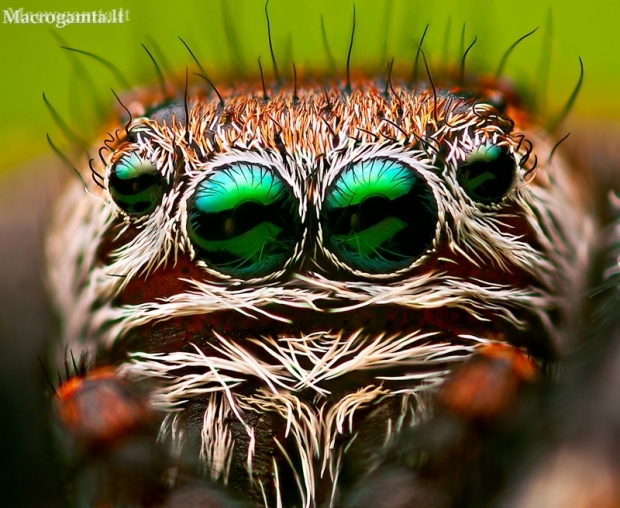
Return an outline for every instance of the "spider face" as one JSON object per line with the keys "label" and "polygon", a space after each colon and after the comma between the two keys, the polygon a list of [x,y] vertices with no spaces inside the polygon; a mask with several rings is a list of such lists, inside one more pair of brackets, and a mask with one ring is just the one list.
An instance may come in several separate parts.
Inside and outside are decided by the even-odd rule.
{"label": "spider face", "polygon": [[570,337],[574,305],[568,296],[580,291],[583,253],[590,241],[589,222],[559,156],[549,160],[551,146],[543,133],[532,130],[510,107],[502,114],[483,98],[463,98],[456,90],[436,91],[394,82],[385,93],[377,82],[362,80],[347,93],[338,82],[326,89],[309,83],[292,90],[274,89],[267,100],[252,83],[223,91],[221,101],[196,89],[186,104],[147,107],[129,100],[133,118],[125,137],[108,145],[103,189],[92,185],[87,196],[77,185],[64,196],[49,243],[52,283],[65,323],[64,337],[72,349],[89,351],[93,367],[113,366],[120,377],[152,381],[152,404],[167,413],[159,437],[179,453],[198,457],[205,475],[244,491],[255,503],[312,506],[335,502],[342,483],[362,476],[372,465],[376,452],[401,430],[424,418],[429,389],[440,383],[453,365],[483,345],[498,342],[526,349],[536,360],[548,360]]}

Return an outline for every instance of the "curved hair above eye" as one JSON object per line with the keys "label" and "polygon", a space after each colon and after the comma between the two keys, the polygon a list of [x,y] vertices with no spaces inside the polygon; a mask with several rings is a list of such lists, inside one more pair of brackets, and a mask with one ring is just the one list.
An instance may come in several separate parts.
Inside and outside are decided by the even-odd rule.
{"label": "curved hair above eye", "polygon": [[136,154],[132,153],[123,156],[112,166],[108,181],[108,189],[112,198],[121,209],[129,214],[137,216],[145,215],[153,211],[161,201],[166,185],[165,180],[155,165]]}
{"label": "curved hair above eye", "polygon": [[500,201],[508,192],[512,188],[515,178],[517,166],[515,160],[507,146],[499,146],[488,143],[477,147],[467,155],[465,160],[459,164],[457,172],[457,180],[468,196],[477,203],[488,204]]}
{"label": "curved hair above eye", "polygon": [[384,274],[400,270],[412,265],[431,245],[435,236],[438,219],[437,205],[430,187],[423,177],[412,168],[398,161],[384,158],[378,158],[354,163],[346,167],[329,189],[322,209],[321,220],[326,246],[344,264],[352,269],[372,274]]}
{"label": "curved hair above eye", "polygon": [[287,184],[272,170],[267,167],[251,163],[235,163],[221,168],[200,183],[189,202],[187,228],[189,237],[201,257],[213,268],[223,273],[243,278],[261,277],[283,269],[295,251],[295,247],[301,239],[301,219],[297,210],[298,204]]}

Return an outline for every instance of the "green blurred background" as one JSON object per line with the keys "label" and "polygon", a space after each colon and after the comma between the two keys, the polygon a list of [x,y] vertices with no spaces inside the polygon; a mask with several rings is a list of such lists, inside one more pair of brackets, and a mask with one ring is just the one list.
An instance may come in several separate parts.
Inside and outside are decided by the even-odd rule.
{"label": "green blurred background", "polygon": [[[2,9],[14,8],[29,11],[76,11],[128,9],[130,21],[114,25],[71,25],[61,29],[47,25],[19,25],[3,23],[0,27],[0,54],[1,70],[0,121],[1,171],[50,151],[44,136],[48,132],[62,145],[62,137],[42,102],[43,92],[68,122],[85,137],[91,136],[94,121],[114,100],[108,88],[121,88],[107,68],[85,57],[73,60],[60,46],[58,35],[70,46],[93,52],[115,63],[133,86],[154,79],[153,66],[139,44],[144,43],[155,53],[159,47],[174,69],[191,61],[177,36],[184,37],[213,75],[225,76],[238,61],[253,73],[260,54],[270,70],[263,0],[213,0],[161,3],[132,0],[66,0],[46,2],[27,0],[9,4],[5,1]],[[620,98],[616,92],[620,68],[620,4],[611,1],[581,2],[523,0],[519,2],[473,1],[356,0],[357,30],[352,58],[353,66],[374,66],[383,70],[386,58],[396,57],[396,62],[412,61],[416,44],[427,22],[431,24],[425,45],[433,69],[441,66],[445,56],[446,26],[450,26],[447,52],[453,61],[459,53],[462,25],[466,23],[466,45],[477,35],[479,40],[467,60],[478,69],[494,70],[506,48],[522,35],[538,26],[540,30],[515,50],[506,72],[535,90],[547,89],[543,106],[549,114],[560,109],[576,82],[579,74],[578,55],[585,61],[585,82],[573,114],[604,119],[620,117]],[[291,54],[298,66],[326,67],[326,61],[321,40],[321,13],[336,63],[343,69],[350,32],[353,2],[349,0],[317,0],[313,1],[272,0],[269,7],[275,51],[280,60]],[[229,18],[239,41],[238,56],[231,48],[223,19]],[[547,41],[551,41],[549,80],[545,88],[542,66]],[[87,70],[89,78],[76,72],[76,62]],[[99,111],[94,107],[96,95],[100,99]]]}

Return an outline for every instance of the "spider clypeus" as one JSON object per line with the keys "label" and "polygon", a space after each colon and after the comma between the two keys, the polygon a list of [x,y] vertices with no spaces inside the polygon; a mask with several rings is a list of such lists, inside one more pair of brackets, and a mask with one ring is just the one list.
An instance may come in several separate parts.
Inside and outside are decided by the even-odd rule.
{"label": "spider clypeus", "polygon": [[54,411],[73,473],[69,497],[79,506],[125,506],[318,506],[454,506],[466,495],[460,470],[470,463],[477,430],[509,415],[518,392],[554,371],[548,367],[578,339],[588,263],[597,230],[579,181],[555,147],[556,143],[522,108],[515,90],[501,78],[469,77],[462,67],[444,75],[429,72],[421,42],[413,72],[389,63],[384,73],[368,75],[346,68],[342,76],[298,73],[281,80],[274,57],[272,74],[227,85],[213,84],[197,60],[198,76],[121,94],[116,118],[92,148],[99,156],[78,166],[82,179],[72,183],[59,200],[47,242],[48,271],[53,299],[60,314],[62,344],[56,359],[66,374],[54,391]]}

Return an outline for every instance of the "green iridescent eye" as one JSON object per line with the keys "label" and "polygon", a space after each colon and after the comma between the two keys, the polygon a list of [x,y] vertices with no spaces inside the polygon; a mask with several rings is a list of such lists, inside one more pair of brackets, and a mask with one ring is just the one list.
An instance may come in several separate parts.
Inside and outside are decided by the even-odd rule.
{"label": "green iridescent eye", "polygon": [[189,236],[200,256],[212,267],[223,273],[244,278],[260,277],[282,269],[293,254],[301,235],[301,220],[297,211],[297,203],[290,189],[276,173],[267,167],[246,163],[238,163],[222,168],[199,184],[194,195],[189,202],[187,227]]}
{"label": "green iridescent eye", "polygon": [[134,153],[122,156],[112,167],[109,178],[108,187],[111,197],[120,208],[129,214],[138,216],[147,214],[153,211],[160,202],[165,190],[165,181],[161,174],[153,164]]}
{"label": "green iridescent eye", "polygon": [[333,184],[326,197],[321,218],[327,246],[346,266],[371,274],[385,274],[408,267],[428,249],[434,238],[438,219],[437,208],[431,189],[426,182],[416,171],[400,162],[388,159],[374,159],[349,165]]}
{"label": "green iridescent eye", "polygon": [[479,146],[467,155],[466,159],[459,166],[457,176],[458,181],[470,198],[477,202],[485,204],[500,201],[512,187],[516,172],[516,163],[507,146],[499,146],[488,144]]}

